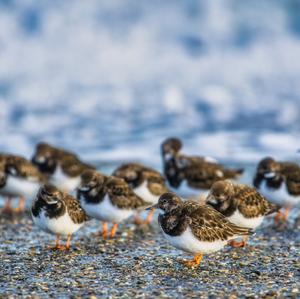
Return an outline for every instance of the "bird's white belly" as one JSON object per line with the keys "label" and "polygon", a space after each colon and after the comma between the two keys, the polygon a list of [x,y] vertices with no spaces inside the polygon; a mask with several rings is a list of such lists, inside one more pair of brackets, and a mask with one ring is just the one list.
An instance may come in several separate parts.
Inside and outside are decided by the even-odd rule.
{"label": "bird's white belly", "polygon": [[133,189],[133,190],[135,193],[137,195],[143,199],[143,200],[152,204],[153,204],[157,203],[160,196],[156,196],[152,194],[149,190],[147,186],[147,181],[144,181],[143,184],[138,187]]}
{"label": "bird's white belly", "polygon": [[202,253],[209,253],[217,251],[221,249],[227,244],[227,240],[225,241],[217,241],[211,242],[199,241],[193,234],[189,226],[184,233],[179,236],[171,236],[163,232],[164,235],[167,240],[175,247],[182,250],[193,254]]}
{"label": "bird's white belly", "polygon": [[106,195],[103,200],[103,201],[98,204],[93,204],[87,203],[83,200],[80,201],[82,207],[90,217],[103,221],[118,223],[119,223],[126,219],[130,217],[134,214],[134,210],[122,209],[120,209],[113,205],[110,200],[108,196]]}
{"label": "bird's white belly", "polygon": [[278,205],[286,207],[290,207],[295,206],[300,204],[300,196],[294,196],[289,194],[285,183],[281,184],[281,187],[278,189],[274,189],[267,186],[266,181],[263,181],[260,186],[259,191],[268,199],[272,202]]}
{"label": "bird's white belly", "polygon": [[45,216],[45,211],[43,211],[36,217],[32,216],[34,223],[38,226],[45,231],[53,234],[64,235],[68,235],[72,234],[82,227],[84,223],[77,224],[73,222],[68,213],[66,213],[63,215],[57,218],[49,218]]}
{"label": "bird's white belly", "polygon": [[255,229],[259,226],[260,226],[264,218],[264,216],[255,217],[251,218],[247,218],[241,214],[237,209],[234,213],[234,214],[227,218],[229,221],[237,225],[238,226]]}
{"label": "bird's white belly", "polygon": [[39,182],[35,181],[31,181],[24,178],[8,175],[7,178],[5,186],[1,189],[1,193],[8,196],[22,196],[26,198],[27,199],[32,200],[36,195],[41,185]]}
{"label": "bird's white belly", "polygon": [[74,191],[77,187],[79,187],[81,181],[81,177],[80,176],[74,177],[70,177],[65,174],[64,173],[61,168],[60,166],[57,166],[55,171],[53,175],[51,177],[49,181],[54,185],[61,190],[66,192],[70,192]]}

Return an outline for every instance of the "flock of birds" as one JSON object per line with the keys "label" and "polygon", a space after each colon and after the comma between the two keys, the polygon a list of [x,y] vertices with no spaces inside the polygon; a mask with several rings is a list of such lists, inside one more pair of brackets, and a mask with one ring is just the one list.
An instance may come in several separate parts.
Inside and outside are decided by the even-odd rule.
{"label": "flock of birds", "polygon": [[[114,237],[120,223],[134,216],[136,224],[150,223],[155,209],[159,211],[158,222],[164,236],[172,245],[186,252],[193,254],[195,258],[182,262],[188,266],[198,266],[204,254],[220,250],[228,244],[234,247],[246,247],[247,239],[262,222],[265,216],[276,212],[275,222],[287,221],[288,211],[300,203],[300,166],[291,162],[280,162],[268,157],[261,160],[257,167],[253,183],[254,187],[235,182],[243,173],[243,169],[229,169],[211,158],[184,155],[181,150],[182,142],[176,138],[168,138],[161,144],[161,152],[163,163],[163,174],[149,167],[136,163],[123,164],[108,176],[101,173],[93,166],[81,161],[77,155],[45,143],[38,143],[31,161],[19,156],[8,154],[0,154],[0,195],[7,197],[1,213],[23,213],[26,203],[30,203],[33,222],[42,230],[56,235],[56,244],[50,248],[61,250],[69,250],[72,235],[92,218],[102,221],[102,228],[99,233],[103,238]],[[20,198],[17,208],[12,208],[11,200],[16,197]],[[139,214],[145,209],[150,211],[145,221]],[[60,241],[61,236],[67,236],[66,244],[62,245]],[[176,194],[190,194],[182,199]],[[108,223],[113,224],[109,230]],[[202,194],[201,200],[198,194]]]}

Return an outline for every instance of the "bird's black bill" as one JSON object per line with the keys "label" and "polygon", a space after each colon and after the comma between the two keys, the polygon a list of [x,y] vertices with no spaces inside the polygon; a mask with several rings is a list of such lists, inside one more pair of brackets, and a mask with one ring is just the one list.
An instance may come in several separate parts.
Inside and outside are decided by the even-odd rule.
{"label": "bird's black bill", "polygon": [[156,204],[154,205],[149,207],[144,210],[148,210],[157,209],[158,208],[158,204]]}

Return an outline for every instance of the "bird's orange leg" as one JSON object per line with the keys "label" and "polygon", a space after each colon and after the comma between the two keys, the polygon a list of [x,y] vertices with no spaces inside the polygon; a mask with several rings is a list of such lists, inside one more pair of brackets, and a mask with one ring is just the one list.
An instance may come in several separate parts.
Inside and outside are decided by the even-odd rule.
{"label": "bird's orange leg", "polygon": [[189,267],[196,267],[194,266],[198,267],[200,264],[203,257],[203,254],[196,254],[192,260],[186,260],[182,261],[183,264]]}
{"label": "bird's orange leg", "polygon": [[72,235],[68,235],[66,243],[65,250],[69,250],[70,248],[71,243]]}
{"label": "bird's orange leg", "polygon": [[237,248],[246,247],[247,243],[249,237],[248,236],[244,236],[241,242],[240,240],[239,242],[234,240],[229,241],[228,244],[233,247]]}
{"label": "bird's orange leg", "polygon": [[139,214],[136,214],[134,217],[134,224],[139,225],[141,225],[143,222]]}
{"label": "bird's orange leg", "polygon": [[102,236],[105,240],[108,236],[108,226],[107,222],[103,222],[102,227]]}
{"label": "bird's orange leg", "polygon": [[116,233],[118,227],[118,223],[114,223],[112,229],[111,230],[110,237],[114,237]]}
{"label": "bird's orange leg", "polygon": [[283,213],[279,210],[276,214],[274,220],[275,223],[277,224],[282,220],[283,216],[282,217]]}
{"label": "bird's orange leg", "polygon": [[285,222],[288,220],[289,212],[290,212],[290,208],[288,207],[286,207],[283,215],[283,218]]}
{"label": "bird's orange leg", "polygon": [[47,246],[47,249],[58,250],[60,250],[65,247],[61,245],[60,244],[60,237],[61,239],[60,235],[56,235],[56,240],[55,245]]}
{"label": "bird's orange leg", "polygon": [[276,224],[277,224],[282,221],[282,222],[286,222],[287,221],[290,209],[288,206],[287,208],[285,208],[284,212],[280,211],[277,212],[274,220]]}
{"label": "bird's orange leg", "polygon": [[7,197],[6,201],[5,202],[4,207],[3,207],[1,212],[7,214],[11,214],[13,211],[11,204],[12,199],[11,197]]}
{"label": "bird's orange leg", "polygon": [[25,209],[25,197],[20,197],[18,205],[16,209],[13,210],[17,213],[23,213]]}
{"label": "bird's orange leg", "polygon": [[151,209],[147,216],[146,220],[145,221],[146,224],[150,224],[153,217],[153,215],[155,211],[154,209]]}

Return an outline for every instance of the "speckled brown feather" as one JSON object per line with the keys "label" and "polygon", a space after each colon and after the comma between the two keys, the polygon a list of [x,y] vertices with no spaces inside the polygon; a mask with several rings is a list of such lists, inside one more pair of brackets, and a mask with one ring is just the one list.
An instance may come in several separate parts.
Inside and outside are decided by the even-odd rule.
{"label": "speckled brown feather", "polygon": [[159,173],[155,171],[150,171],[146,170],[143,174],[148,183],[147,185],[151,193],[158,196],[166,192],[168,192],[168,188],[166,186],[166,182],[164,177]]}
{"label": "speckled brown feather", "polygon": [[123,179],[112,176],[108,178],[106,185],[106,191],[113,205],[114,205],[121,209],[136,209],[144,207],[149,206],[149,203],[145,202],[143,199],[136,195],[126,182]]}
{"label": "speckled brown feather", "polygon": [[[275,190],[281,187],[284,182],[290,195],[296,196],[300,196],[300,168],[298,164],[290,162],[278,161],[270,157],[268,157],[261,160],[258,165],[257,168],[253,183],[256,188],[260,188],[261,183],[265,180],[268,187]],[[264,177],[264,173],[268,172],[274,172],[277,176],[267,179]]]}
{"label": "speckled brown feather", "polygon": [[34,179],[40,182],[46,182],[46,179],[44,175],[39,171],[37,167],[34,166],[31,162],[24,158],[19,156],[14,156],[10,155],[6,160],[6,169],[8,169],[12,166],[16,171],[18,176],[25,178],[29,178]]}
{"label": "speckled brown feather", "polygon": [[298,196],[300,195],[300,168],[297,164],[288,162],[280,162],[281,172],[284,177],[287,187],[288,191],[291,195]]}
{"label": "speckled brown feather", "polygon": [[166,185],[165,178],[157,171],[149,167],[136,163],[128,163],[121,166],[114,171],[113,175],[122,178],[133,188],[140,186],[147,179],[147,186],[150,192],[154,195],[160,195],[168,191]]}
{"label": "speckled brown feather", "polygon": [[182,213],[191,218],[190,228],[195,236],[201,241],[213,242],[214,241],[225,241],[235,236],[246,236],[251,234],[251,230],[244,228],[239,227],[233,224],[226,219],[223,215],[212,208],[206,205],[200,205],[192,201],[187,201],[183,203]]}
{"label": "speckled brown feather", "polygon": [[85,212],[82,208],[77,200],[72,196],[68,194],[64,193],[63,200],[65,202],[69,215],[73,222],[78,224],[86,221],[89,220],[89,219]]}
{"label": "speckled brown feather", "polygon": [[194,188],[209,189],[213,183],[221,179],[236,178],[243,173],[241,169],[234,170],[232,169],[228,169],[223,166],[219,164],[206,161],[200,157],[188,157],[183,155],[179,155],[177,159],[178,159],[178,164],[180,169],[184,174],[185,179],[186,179],[189,186]]}
{"label": "speckled brown feather", "polygon": [[61,167],[64,173],[71,177],[76,177],[82,174],[85,170],[90,169],[95,169],[93,166],[83,163],[73,156],[66,155],[62,157],[61,158]]}
{"label": "speckled brown feather", "polygon": [[247,218],[259,217],[260,216],[267,215],[274,212],[278,210],[279,207],[271,203],[255,189],[249,186],[240,184],[234,184],[234,199],[236,206],[241,213]]}
{"label": "speckled brown feather", "polygon": [[[95,167],[86,163],[82,162],[77,155],[72,152],[56,147],[50,145],[46,143],[41,143],[37,145],[35,155],[33,156],[47,156],[55,161],[55,166],[60,165],[62,169],[65,174],[71,177],[76,177],[80,175],[84,170],[89,169],[95,169]],[[55,167],[53,170],[54,171]]]}

